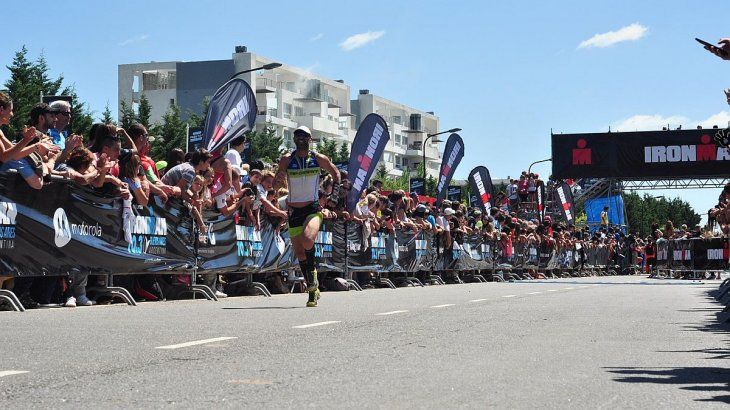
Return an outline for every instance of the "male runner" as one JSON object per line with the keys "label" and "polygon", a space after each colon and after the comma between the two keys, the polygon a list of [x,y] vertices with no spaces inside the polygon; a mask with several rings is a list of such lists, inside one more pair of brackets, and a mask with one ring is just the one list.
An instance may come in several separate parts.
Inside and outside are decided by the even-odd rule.
{"label": "male runner", "polygon": [[300,126],[294,132],[294,141],[296,148],[292,153],[286,154],[279,161],[275,184],[277,190],[284,186],[283,181],[286,174],[288,185],[289,235],[303,275],[307,282],[309,297],[306,307],[316,307],[319,298],[318,281],[314,258],[314,243],[323,219],[319,203],[320,173],[321,169],[331,173],[334,182],[331,198],[338,198],[340,187],[340,173],[327,156],[308,149],[312,138],[310,130],[305,126]]}

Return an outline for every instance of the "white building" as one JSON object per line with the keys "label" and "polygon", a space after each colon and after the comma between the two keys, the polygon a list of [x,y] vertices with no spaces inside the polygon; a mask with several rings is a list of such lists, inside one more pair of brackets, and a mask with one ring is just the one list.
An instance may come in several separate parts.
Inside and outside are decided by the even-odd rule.
{"label": "white building", "polygon": [[[366,90],[361,90],[356,99],[351,101],[351,88],[341,80],[331,80],[299,68],[284,64],[276,69],[254,71],[240,75],[256,93],[258,112],[256,127],[274,126],[278,135],[283,137],[285,147],[293,147],[292,131],[301,124],[309,127],[315,141],[326,138],[335,140],[339,146],[344,142],[351,147],[360,119],[371,113],[378,113],[388,122],[391,138],[384,155],[383,161],[391,176],[401,176],[404,169],[416,170],[422,161],[421,143],[427,134],[438,131],[438,117],[371,94]],[[262,66],[275,61],[251,52],[239,45],[230,60],[191,62],[158,62],[118,65],[118,98],[136,109],[141,94],[149,100],[152,107],[151,122],[159,122],[171,104],[179,105],[183,119],[193,112],[201,114],[203,98],[212,96],[218,87],[236,73]],[[441,160],[437,145],[429,143],[426,152],[429,174],[436,176]]]}

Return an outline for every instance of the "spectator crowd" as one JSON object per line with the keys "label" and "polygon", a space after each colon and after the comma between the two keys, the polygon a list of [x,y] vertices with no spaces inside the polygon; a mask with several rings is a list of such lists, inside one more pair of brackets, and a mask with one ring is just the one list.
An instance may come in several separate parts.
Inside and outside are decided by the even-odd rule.
{"label": "spectator crowd", "polygon": [[[236,138],[225,148],[212,152],[201,149],[186,153],[181,149],[172,149],[164,160],[150,158],[150,144],[154,139],[143,125],[135,124],[125,130],[112,124],[96,123],[87,136],[69,134],[68,129],[72,114],[71,107],[66,101],[56,101],[49,104],[40,103],[31,108],[27,125],[17,137],[0,134],[0,172],[15,171],[34,189],[42,189],[51,176],[65,178],[107,194],[121,196],[125,207],[146,205],[155,198],[165,204],[170,198],[178,198],[189,208],[202,241],[206,240],[205,212],[216,211],[225,216],[237,213],[243,224],[260,228],[264,219],[278,230],[286,230],[287,216],[287,188],[274,189],[275,166],[256,161],[245,164],[241,157],[246,142],[245,137]],[[625,234],[622,229],[605,225],[594,231],[555,221],[549,215],[539,219],[536,207],[539,184],[543,184],[537,174],[524,172],[496,195],[494,206],[486,212],[459,202],[444,201],[437,207],[426,201],[420,203],[418,195],[400,190],[388,192],[382,190],[382,183],[376,181],[365,190],[353,213],[346,211],[345,200],[351,188],[346,172],[342,172],[342,187],[339,198],[330,198],[334,183],[330,175],[322,179],[319,196],[325,219],[344,219],[361,225],[366,235],[378,232],[393,233],[396,229],[435,233],[443,249],[451,249],[471,235],[481,235],[506,261],[527,245],[549,251],[555,249],[576,249],[581,256],[589,249],[603,247],[614,260],[633,252],[642,260],[651,257],[653,243],[660,237],[698,237],[704,234],[699,228],[675,227],[669,221],[661,232],[656,226],[651,237],[641,238],[636,234]],[[63,305],[70,307],[91,305],[96,302],[87,296],[88,275],[77,273],[68,278],[14,278],[12,286],[26,307]],[[730,185],[723,190],[717,207],[710,211],[711,222],[717,224],[726,236],[730,227]],[[154,300],[160,297],[158,282],[140,277],[127,285],[138,299]],[[0,93],[0,125],[7,125],[13,115],[13,102],[6,94]],[[214,279],[210,282],[219,297],[226,296],[220,283]],[[0,278],[0,286],[10,286],[6,279]],[[544,277],[539,272],[531,272],[535,278]],[[362,284],[371,285],[366,277]]]}

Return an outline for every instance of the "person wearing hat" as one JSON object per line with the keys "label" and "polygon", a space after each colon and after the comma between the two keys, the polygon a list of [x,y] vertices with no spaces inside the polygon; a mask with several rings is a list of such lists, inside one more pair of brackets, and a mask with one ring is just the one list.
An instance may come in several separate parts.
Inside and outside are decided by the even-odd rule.
{"label": "person wearing hat", "polygon": [[319,298],[318,281],[314,258],[314,242],[323,220],[319,199],[320,171],[325,170],[332,176],[333,186],[330,197],[335,199],[339,197],[340,185],[340,173],[330,159],[326,156],[309,149],[312,138],[311,132],[307,126],[300,126],[293,133],[296,150],[286,154],[279,160],[277,173],[275,177],[275,189],[283,187],[285,177],[288,182],[289,198],[289,232],[292,245],[303,275],[307,281],[309,298],[306,307],[316,307]]}

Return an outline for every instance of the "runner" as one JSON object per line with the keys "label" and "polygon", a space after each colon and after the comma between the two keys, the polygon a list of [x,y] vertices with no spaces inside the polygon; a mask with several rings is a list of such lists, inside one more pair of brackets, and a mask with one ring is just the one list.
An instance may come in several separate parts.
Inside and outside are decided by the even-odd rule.
{"label": "runner", "polygon": [[305,126],[300,126],[294,132],[294,140],[296,148],[292,153],[284,155],[279,161],[275,184],[275,189],[285,186],[283,182],[286,174],[288,185],[289,233],[295,254],[299,262],[302,273],[307,282],[309,297],[306,307],[316,307],[319,298],[318,281],[314,258],[314,242],[321,225],[323,218],[318,200],[319,196],[320,174],[321,169],[331,173],[334,183],[331,197],[338,198],[340,187],[340,174],[328,157],[308,149],[312,138],[310,130]]}

